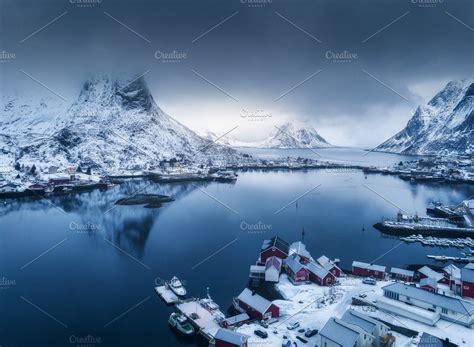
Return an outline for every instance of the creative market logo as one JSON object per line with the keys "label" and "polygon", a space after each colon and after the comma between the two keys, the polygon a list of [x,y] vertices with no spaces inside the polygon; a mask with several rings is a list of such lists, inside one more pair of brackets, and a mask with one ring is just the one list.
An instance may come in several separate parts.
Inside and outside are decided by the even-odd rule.
{"label": "creative market logo", "polygon": [[250,8],[262,8],[272,4],[273,0],[240,0],[241,4],[245,5]]}
{"label": "creative market logo", "polygon": [[327,50],[329,51],[326,51],[325,56],[326,59],[335,63],[350,63],[353,61],[358,59],[358,54],[345,50],[341,52],[335,52],[331,50]]}
{"label": "creative market logo", "polygon": [[241,118],[245,118],[249,121],[262,121],[266,119],[270,118],[273,116],[268,112],[266,112],[262,109],[258,109],[254,112],[246,110],[247,109],[242,109],[240,113]]}
{"label": "creative market logo", "polygon": [[0,52],[0,63],[4,63],[9,62],[16,59],[16,54],[12,52],[8,52],[8,51],[3,50],[1,51]]}
{"label": "creative market logo", "polygon": [[159,51],[155,51],[154,56],[156,60],[158,60],[163,63],[179,63],[183,61],[188,59],[188,56],[186,52],[179,52],[175,50],[174,50],[170,52],[164,52],[157,50]]}
{"label": "creative market logo", "polygon": [[444,0],[410,0],[411,3],[418,6],[418,7],[425,8],[433,8],[439,5],[444,3]]}
{"label": "creative market logo", "polygon": [[101,4],[103,0],[69,0],[70,5],[74,5],[79,8],[92,8],[96,6]]}

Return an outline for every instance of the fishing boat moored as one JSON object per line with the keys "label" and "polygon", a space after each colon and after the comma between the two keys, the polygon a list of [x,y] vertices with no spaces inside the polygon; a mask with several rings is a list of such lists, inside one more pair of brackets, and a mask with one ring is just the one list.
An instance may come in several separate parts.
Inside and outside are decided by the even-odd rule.
{"label": "fishing boat moored", "polygon": [[185,316],[175,312],[172,312],[168,320],[169,324],[174,328],[180,333],[186,336],[190,336],[194,335],[195,331],[193,327],[190,322],[189,323],[187,319]]}

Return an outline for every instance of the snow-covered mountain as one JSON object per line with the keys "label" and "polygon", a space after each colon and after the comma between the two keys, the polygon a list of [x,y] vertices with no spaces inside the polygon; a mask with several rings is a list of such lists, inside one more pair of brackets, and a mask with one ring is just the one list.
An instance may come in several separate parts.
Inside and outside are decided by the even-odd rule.
{"label": "snow-covered mountain", "polygon": [[71,105],[63,105],[62,109],[50,107],[44,102],[37,104],[28,101],[12,100],[4,101],[3,111],[0,120],[0,149],[6,156],[0,165],[13,165],[13,161],[26,165],[68,167],[80,165],[95,168],[110,174],[119,173],[129,170],[144,170],[156,168],[161,160],[176,158],[189,163],[205,163],[222,164],[235,162],[241,158],[241,154],[227,147],[211,143],[169,116],[158,107],[142,77],[129,83],[108,77],[92,78],[84,84],[77,100]]}
{"label": "snow-covered mountain", "polygon": [[267,138],[259,141],[246,141],[237,139],[230,135],[220,137],[216,134],[210,131],[203,133],[202,136],[212,141],[215,141],[221,144],[232,147],[264,148],[285,149],[312,148],[333,147],[324,138],[320,136],[316,130],[312,126],[297,127],[291,123],[287,122],[285,124],[277,126]]}
{"label": "snow-covered mountain", "polygon": [[270,136],[261,143],[261,147],[266,148],[278,148],[282,149],[301,148],[312,148],[333,147],[323,137],[319,135],[317,131],[312,126],[297,127],[291,123],[287,122],[287,123],[277,126]]}
{"label": "snow-covered mountain", "polygon": [[428,154],[445,155],[474,153],[474,134],[473,130],[474,118],[474,85],[471,81],[463,80],[449,82],[444,89],[434,96],[427,105],[418,107],[404,129],[377,147],[374,150],[408,154]]}

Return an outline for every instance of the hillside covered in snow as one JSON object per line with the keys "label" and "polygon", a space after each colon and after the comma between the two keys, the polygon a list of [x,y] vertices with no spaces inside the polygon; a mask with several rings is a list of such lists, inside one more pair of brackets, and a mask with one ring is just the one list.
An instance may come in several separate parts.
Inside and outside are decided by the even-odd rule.
{"label": "hillside covered in snow", "polygon": [[231,147],[265,148],[280,149],[316,148],[322,148],[333,147],[323,137],[319,135],[315,128],[311,126],[302,126],[298,127],[291,123],[288,122],[276,127],[268,137],[259,141],[249,141],[239,140],[231,136],[219,137],[215,134],[209,131],[202,135],[206,138]]}
{"label": "hillside covered in snow", "polygon": [[444,89],[434,96],[427,105],[418,107],[404,129],[377,147],[376,150],[396,153],[428,155],[450,155],[469,154],[474,152],[474,135],[473,131],[474,117],[474,85],[471,81],[464,80],[449,82]]}
{"label": "hillside covered in snow", "polygon": [[16,164],[40,167],[56,166],[60,168],[81,166],[90,168],[109,174],[123,173],[129,170],[152,170],[159,166],[161,161],[177,160],[187,164],[223,165],[241,161],[242,155],[233,149],[214,143],[201,137],[168,115],[158,107],[144,79],[140,78],[131,82],[122,81],[108,77],[93,78],[85,82],[77,100],[67,105],[58,99],[35,101],[4,97],[0,122],[0,149],[2,156],[0,167],[12,167]]}

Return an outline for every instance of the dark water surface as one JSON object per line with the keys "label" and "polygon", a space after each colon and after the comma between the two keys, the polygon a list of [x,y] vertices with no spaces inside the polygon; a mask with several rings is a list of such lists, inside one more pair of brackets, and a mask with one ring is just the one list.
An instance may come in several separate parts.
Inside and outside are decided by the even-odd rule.
{"label": "dark water surface", "polygon": [[[277,234],[289,241],[299,240],[302,228],[306,230],[305,242],[315,258],[322,254],[341,259],[342,267],[348,268],[353,259],[370,262],[380,257],[378,263],[403,267],[409,264],[430,263],[425,254],[459,255],[459,250],[424,247],[418,244],[404,244],[382,256],[400,242],[395,238],[384,236],[371,227],[384,216],[394,216],[398,209],[367,188],[365,184],[396,205],[410,212],[424,215],[427,202],[434,200],[455,204],[474,194],[474,187],[462,185],[414,185],[391,176],[369,175],[366,179],[361,171],[339,172],[332,170],[307,171],[242,172],[236,184],[160,184],[139,180],[131,180],[104,192],[96,191],[70,196],[53,197],[48,200],[9,200],[0,206],[0,341],[1,347],[18,346],[76,346],[75,339],[91,336],[101,341],[94,346],[173,346],[183,344],[168,327],[167,320],[170,311],[153,291],[156,282],[176,275],[183,279],[190,295],[203,297],[208,286],[212,297],[225,309],[230,305],[232,297],[238,294],[246,284],[249,266],[256,261],[262,240]],[[159,209],[146,209],[140,206],[115,206],[114,201],[138,193],[159,193],[173,196],[177,200]],[[265,224],[267,231],[248,230],[248,224]],[[400,157],[383,154],[388,163],[399,161]],[[299,197],[298,204],[288,204]]]}

